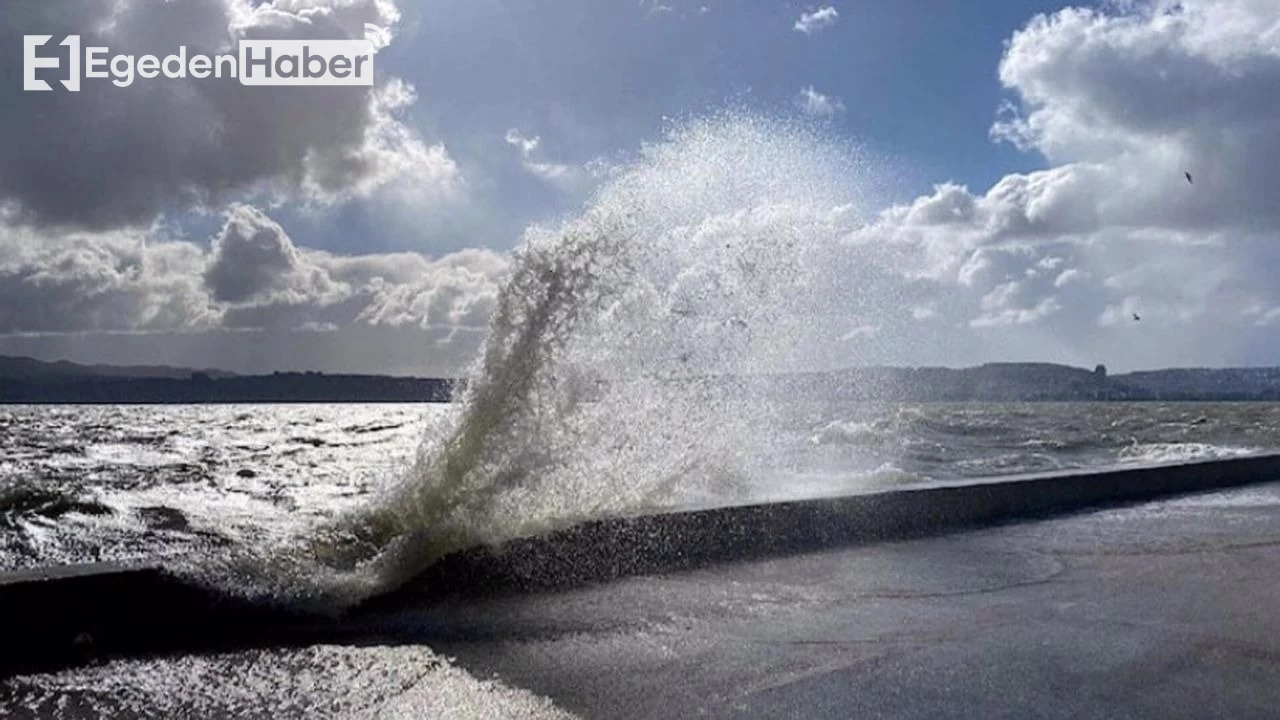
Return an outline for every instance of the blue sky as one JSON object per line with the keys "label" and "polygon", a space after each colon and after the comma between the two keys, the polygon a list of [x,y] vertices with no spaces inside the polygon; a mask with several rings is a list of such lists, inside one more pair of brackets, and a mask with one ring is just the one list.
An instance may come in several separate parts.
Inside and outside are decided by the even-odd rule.
{"label": "blue sky", "polygon": [[[404,5],[397,41],[380,59],[382,69],[414,84],[425,99],[414,106],[410,123],[427,137],[442,137],[482,197],[483,218],[452,217],[442,222],[427,248],[436,252],[474,245],[479,233],[495,247],[512,247],[527,222],[553,217],[582,203],[583,193],[560,193],[522,172],[503,137],[513,127],[541,139],[540,151],[559,162],[576,164],[633,153],[643,142],[659,140],[668,121],[736,107],[782,116],[795,115],[796,94],[808,86],[841,101],[846,110],[821,123],[831,133],[856,143],[886,168],[876,179],[885,202],[909,200],[945,180],[984,190],[1007,173],[1043,168],[1041,156],[990,140],[988,131],[1006,94],[996,75],[1005,40],[1033,14],[1058,8],[1062,3],[1002,1],[972,5],[943,2],[901,3],[877,0],[817,5],[763,2],[669,2],[672,11],[655,11],[652,4],[590,0],[549,3],[526,0],[434,1]],[[359,235],[367,250],[422,249],[419,237],[354,208],[311,225],[308,235],[317,246],[339,249]],[[793,29],[798,17],[821,6],[836,8],[837,23],[811,35]]]}
{"label": "blue sky", "polygon": [[[998,360],[1038,360],[1113,367],[1274,364],[1280,345],[1280,288],[1269,269],[1280,263],[1280,142],[1280,6],[1271,0],[1128,0],[1100,3],[835,1],[805,4],[700,0],[53,0],[13,5],[0,19],[0,131],[22,141],[0,144],[0,351],[89,361],[209,364],[244,371],[303,369],[454,374],[475,355],[527,232],[607,216],[635,223],[620,195],[641,188],[645,242],[681,257],[680,238],[748,237],[776,260],[771,274],[735,279],[776,293],[789,258],[771,243],[805,229],[811,285],[830,292],[798,314],[815,320],[802,358],[826,366],[876,362],[959,365]],[[151,80],[123,89],[87,81],[82,92],[22,93],[22,34],[78,35],[122,53],[167,55],[178,42],[212,53],[248,37],[359,38],[368,22],[390,29],[395,39],[379,53],[377,86],[289,91],[187,79]],[[673,302],[679,288],[654,286],[655,296]]]}

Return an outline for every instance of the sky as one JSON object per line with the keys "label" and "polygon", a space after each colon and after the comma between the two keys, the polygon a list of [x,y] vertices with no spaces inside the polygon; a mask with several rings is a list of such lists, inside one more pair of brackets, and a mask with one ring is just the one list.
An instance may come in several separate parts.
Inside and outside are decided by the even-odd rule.
{"label": "sky", "polygon": [[[851,289],[848,304],[834,303],[832,363],[876,363],[954,365],[1029,359],[1123,369],[1175,366],[1271,365],[1280,357],[1280,202],[1280,3],[1275,0],[1117,0],[1095,4],[853,0],[814,4],[732,0],[49,0],[8,4],[0,17],[0,178],[0,353],[89,362],[170,364],[259,373],[283,369],[454,376],[480,347],[515,250],[533,228],[554,226],[592,206],[636,158],[709,117],[762,118],[781,127],[801,126],[835,157],[858,157],[832,185],[849,193],[816,193],[832,213],[823,238]],[[367,22],[388,30],[373,88],[247,88],[233,81],[159,78],[122,88],[95,80],[75,94],[59,87],[60,70],[40,70],[54,91],[23,92],[23,35],[52,35],[46,54],[68,33],[117,53],[169,55],[181,44],[212,54],[244,38],[360,38]],[[889,302],[860,303],[870,287]]]}

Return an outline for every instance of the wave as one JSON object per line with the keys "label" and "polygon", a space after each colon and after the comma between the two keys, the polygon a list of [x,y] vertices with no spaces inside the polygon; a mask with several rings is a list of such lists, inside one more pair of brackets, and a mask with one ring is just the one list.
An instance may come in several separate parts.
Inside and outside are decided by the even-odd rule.
{"label": "wave", "polygon": [[496,302],[486,342],[451,416],[430,432],[411,469],[378,500],[316,532],[290,557],[257,557],[250,562],[285,585],[342,604],[397,587],[452,550],[542,533],[587,519],[647,512],[686,504],[733,503],[759,493],[760,461],[778,440],[778,413],[763,381],[765,372],[810,364],[820,353],[814,342],[835,333],[827,318],[850,312],[832,299],[842,280],[830,256],[855,221],[857,157],[807,128],[737,113],[676,126],[664,141],[645,147],[633,163],[616,169],[583,213],[558,227],[529,229]]}
{"label": "wave", "polygon": [[1192,442],[1172,443],[1158,442],[1160,443],[1142,443],[1129,446],[1120,450],[1118,458],[1122,463],[1167,463],[1242,457],[1263,452],[1261,448],[1216,445],[1207,443]]}
{"label": "wave", "polygon": [[887,421],[846,421],[836,420],[825,425],[817,430],[810,439],[812,444],[817,445],[877,446],[889,442],[895,437],[891,423]]}
{"label": "wave", "polygon": [[31,517],[54,519],[73,513],[92,516],[107,515],[113,512],[111,508],[95,500],[85,498],[78,494],[66,493],[53,489],[35,487],[27,485],[15,485],[8,487],[0,487],[0,527],[12,525],[22,518]]}

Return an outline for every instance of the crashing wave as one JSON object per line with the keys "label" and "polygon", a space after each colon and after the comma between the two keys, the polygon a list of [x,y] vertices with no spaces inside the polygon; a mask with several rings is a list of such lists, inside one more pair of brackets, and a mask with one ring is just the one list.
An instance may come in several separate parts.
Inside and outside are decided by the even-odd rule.
{"label": "crashing wave", "polygon": [[414,466],[378,500],[311,537],[304,554],[316,561],[309,572],[277,557],[264,560],[292,584],[301,579],[350,600],[398,586],[450,551],[545,532],[586,519],[646,512],[686,504],[731,503],[746,497],[765,476],[754,465],[777,441],[778,412],[765,378],[769,372],[811,367],[823,357],[848,357],[849,348],[832,319],[856,310],[835,302],[849,278],[831,257],[854,221],[856,157],[804,128],[740,115],[693,122],[673,131],[665,141],[645,148],[635,162],[616,171],[583,214],[555,229],[534,228],[527,232],[491,318],[488,340],[448,421],[426,439]]}

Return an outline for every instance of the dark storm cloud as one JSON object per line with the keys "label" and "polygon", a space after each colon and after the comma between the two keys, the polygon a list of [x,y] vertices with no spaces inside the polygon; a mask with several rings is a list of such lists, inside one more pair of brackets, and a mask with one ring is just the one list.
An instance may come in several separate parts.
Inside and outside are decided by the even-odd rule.
{"label": "dark storm cloud", "polygon": [[81,34],[83,47],[106,46],[115,54],[167,56],[185,44],[190,54],[231,53],[238,38],[361,38],[365,21],[391,27],[399,14],[388,0],[277,0],[273,3],[250,3],[239,0],[56,0],[48,2],[10,2],[0,16],[0,45],[9,56],[0,65],[0,131],[11,141],[0,144],[0,199],[26,224],[104,229],[147,224],[161,211],[201,205],[215,206],[236,193],[260,191],[307,201],[324,201],[377,188],[393,173],[405,170],[405,158],[432,166],[418,175],[447,186],[457,171],[442,147],[428,148],[391,116],[414,99],[411,90],[398,83],[371,92],[368,88],[246,88],[233,79],[138,79],[124,89],[107,80],[85,80],[79,93],[66,92],[56,81],[66,70],[45,71],[53,92],[22,91],[22,35],[53,35],[40,54],[56,55],[64,35]]}

